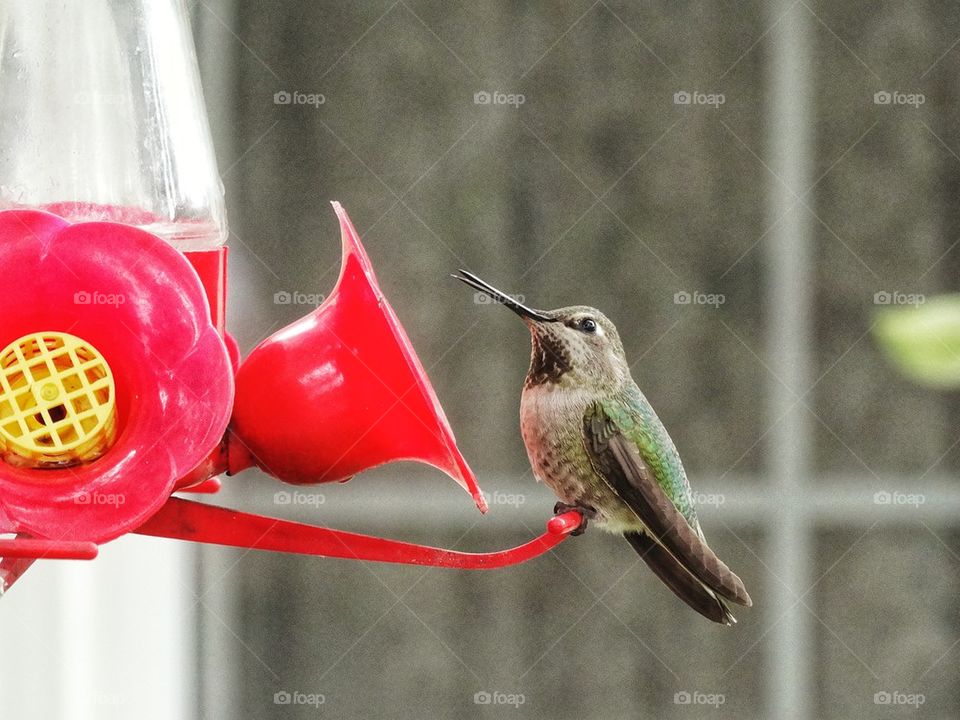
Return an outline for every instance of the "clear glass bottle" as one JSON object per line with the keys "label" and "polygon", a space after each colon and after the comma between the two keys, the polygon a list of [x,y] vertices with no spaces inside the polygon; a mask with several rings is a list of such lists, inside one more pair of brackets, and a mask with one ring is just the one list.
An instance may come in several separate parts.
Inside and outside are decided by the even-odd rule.
{"label": "clear glass bottle", "polygon": [[208,250],[224,244],[227,234],[223,189],[217,170],[186,7],[183,0],[1,0],[0,5],[0,208],[43,208],[73,221],[110,220],[138,226],[166,239],[181,251]]}

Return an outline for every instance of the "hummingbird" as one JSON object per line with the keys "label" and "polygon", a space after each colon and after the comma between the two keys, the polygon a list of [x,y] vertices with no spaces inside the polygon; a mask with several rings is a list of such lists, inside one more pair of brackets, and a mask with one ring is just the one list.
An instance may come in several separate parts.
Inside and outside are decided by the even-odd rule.
{"label": "hummingbird", "polygon": [[736,623],[727,602],[749,607],[753,603],[741,579],[708,547],[695,510],[691,488],[678,453],[668,433],[633,378],[615,325],[599,310],[586,306],[572,306],[547,311],[530,308],[462,268],[454,277],[522,317],[531,332],[531,359],[522,390],[520,413],[522,436],[534,475],[559,497],[553,513],[577,510],[583,518],[575,534],[581,534],[590,521],[603,530],[623,536],[656,575],[675,594],[698,613],[717,623],[729,625]]}

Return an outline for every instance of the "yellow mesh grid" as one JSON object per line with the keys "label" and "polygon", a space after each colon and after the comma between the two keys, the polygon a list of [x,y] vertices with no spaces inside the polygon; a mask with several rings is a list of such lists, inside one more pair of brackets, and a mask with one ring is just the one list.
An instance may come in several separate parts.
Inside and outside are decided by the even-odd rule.
{"label": "yellow mesh grid", "polygon": [[62,467],[91,461],[103,454],[115,440],[115,387],[112,372],[100,354],[92,345],[73,335],[56,332],[43,332],[23,336],[0,351],[0,455],[10,464],[32,467]]}

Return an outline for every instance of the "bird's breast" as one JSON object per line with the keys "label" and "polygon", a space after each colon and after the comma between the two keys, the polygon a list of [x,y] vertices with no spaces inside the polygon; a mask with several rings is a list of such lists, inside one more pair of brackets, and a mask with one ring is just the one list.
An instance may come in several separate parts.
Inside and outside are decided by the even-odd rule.
{"label": "bird's breast", "polygon": [[535,477],[553,491],[559,499],[568,504],[590,506],[598,511],[597,524],[602,527],[616,519],[609,516],[621,503],[596,475],[585,448],[582,427],[585,410],[596,398],[591,394],[580,391],[564,391],[552,390],[547,386],[535,386],[524,390],[521,405],[521,429],[524,442]]}

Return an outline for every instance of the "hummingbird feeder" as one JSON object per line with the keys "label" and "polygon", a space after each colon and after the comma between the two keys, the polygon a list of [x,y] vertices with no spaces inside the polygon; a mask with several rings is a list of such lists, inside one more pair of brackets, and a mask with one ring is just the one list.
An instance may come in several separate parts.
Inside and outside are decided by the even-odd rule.
{"label": "hummingbird feeder", "polygon": [[236,344],[225,330],[227,259],[224,202],[203,105],[196,60],[183,1],[62,3],[45,0],[10,0],[0,11],[0,268],[6,281],[0,287],[0,594],[37,559],[93,559],[99,545],[129,533],[256,549],[343,558],[471,569],[499,568],[535,557],[559,543],[580,524],[576,511],[551,518],[544,534],[519,547],[492,553],[458,552],[276,519],[183,498],[182,493],[216,493],[222,478],[255,466],[281,481],[300,485],[342,481],[375,466],[399,460],[415,460],[438,468],[464,487],[482,513],[487,508],[473,473],[461,454],[434,390],[398,318],[379,288],[369,259],[344,208],[333,202],[341,229],[342,267],[334,290],[317,309],[263,341],[241,363]]}

